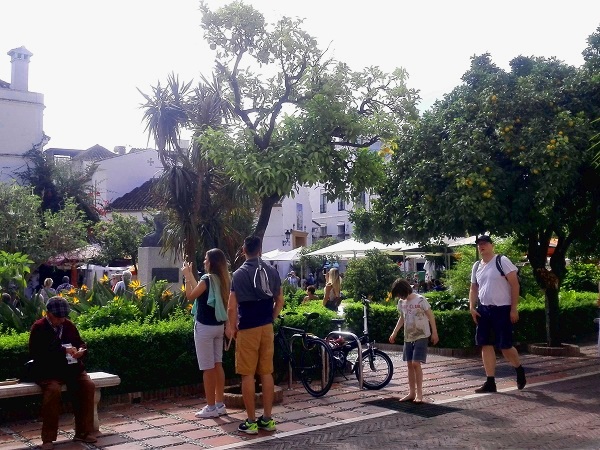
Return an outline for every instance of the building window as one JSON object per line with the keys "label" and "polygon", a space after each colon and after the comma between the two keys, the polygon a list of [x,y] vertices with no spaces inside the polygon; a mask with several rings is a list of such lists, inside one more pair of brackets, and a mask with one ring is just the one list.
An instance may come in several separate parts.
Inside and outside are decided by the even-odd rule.
{"label": "building window", "polygon": [[338,236],[342,238],[345,237],[345,224],[338,224]]}
{"label": "building window", "polygon": [[366,208],[366,193],[364,192],[362,192],[357,200],[357,206],[361,208]]}
{"label": "building window", "polygon": [[338,202],[338,211],[344,211],[345,209],[345,201],[341,199],[339,199]]}
{"label": "building window", "polygon": [[320,198],[320,213],[326,213],[327,211],[327,197],[325,193],[321,193]]}
{"label": "building window", "polygon": [[322,238],[327,237],[327,225],[325,225],[320,227],[321,232],[321,236]]}

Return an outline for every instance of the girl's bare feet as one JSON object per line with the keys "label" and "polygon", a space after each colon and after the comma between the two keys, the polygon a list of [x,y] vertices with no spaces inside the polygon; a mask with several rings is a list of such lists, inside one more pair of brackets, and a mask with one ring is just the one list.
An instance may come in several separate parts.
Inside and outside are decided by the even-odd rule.
{"label": "girl's bare feet", "polygon": [[413,403],[418,404],[424,403],[423,402],[423,398],[418,396],[413,399]]}
{"label": "girl's bare feet", "polygon": [[409,394],[404,397],[398,400],[401,402],[409,402],[414,401],[415,397],[415,395],[413,394]]}

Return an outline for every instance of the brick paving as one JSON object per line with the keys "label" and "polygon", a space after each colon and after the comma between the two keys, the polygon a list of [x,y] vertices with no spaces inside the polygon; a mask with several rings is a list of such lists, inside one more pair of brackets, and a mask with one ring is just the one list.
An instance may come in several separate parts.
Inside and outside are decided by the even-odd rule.
{"label": "brick paving", "polygon": [[[525,354],[521,357],[528,377],[528,385],[524,391],[515,391],[515,371],[500,357],[497,369],[498,388],[505,391],[494,395],[474,395],[472,390],[483,382],[485,376],[478,357],[461,358],[431,355],[424,369],[424,397],[432,405],[447,405],[459,409],[432,418],[366,403],[373,400],[397,398],[407,392],[405,366],[398,352],[389,352],[395,367],[394,377],[387,387],[379,391],[358,390],[356,378],[337,379],[329,393],[321,398],[310,397],[298,383],[285,390],[283,402],[275,406],[273,413],[279,429],[274,433],[260,431],[257,436],[242,435],[236,431],[238,423],[246,416],[242,410],[229,408],[229,415],[213,419],[196,419],[193,414],[205,404],[202,398],[183,397],[132,404],[112,405],[100,410],[100,431],[97,444],[72,443],[73,425],[70,415],[61,416],[59,439],[55,445],[56,450],[107,448],[113,450],[160,448],[181,450],[207,448],[308,448],[450,448],[600,448],[600,359],[597,355],[597,345],[582,345],[582,357],[554,357]],[[42,424],[37,420],[0,423],[0,450],[36,448],[40,443],[39,432]]]}

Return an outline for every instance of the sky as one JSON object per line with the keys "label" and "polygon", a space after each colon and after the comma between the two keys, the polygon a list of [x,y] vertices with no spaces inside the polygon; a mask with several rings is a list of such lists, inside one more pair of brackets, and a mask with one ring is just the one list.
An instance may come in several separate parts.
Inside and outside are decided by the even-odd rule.
{"label": "sky", "polygon": [[[29,91],[43,93],[45,99],[44,130],[51,139],[47,147],[84,149],[99,144],[111,150],[116,146],[143,148],[155,146],[144,130],[141,91],[149,93],[152,86],[172,72],[184,80],[196,80],[212,71],[214,54],[202,38],[198,0],[105,0],[98,2],[75,0],[21,0],[1,2],[0,10],[0,79],[10,82],[10,57],[5,53],[23,45],[33,53],[29,69]],[[409,75],[408,86],[420,90],[420,110],[425,110],[460,83],[460,77],[469,67],[471,56],[489,52],[497,65],[508,70],[510,60],[519,55],[553,57],[580,67],[587,37],[600,25],[600,1],[596,0],[506,0],[502,2],[479,0],[370,0],[247,0],[272,23],[283,16],[305,18],[305,29],[316,38],[321,48],[330,47],[329,56],[348,63],[353,70],[375,65],[390,73],[396,66],[405,68]],[[218,0],[206,0],[209,6],[214,9],[230,2]]]}

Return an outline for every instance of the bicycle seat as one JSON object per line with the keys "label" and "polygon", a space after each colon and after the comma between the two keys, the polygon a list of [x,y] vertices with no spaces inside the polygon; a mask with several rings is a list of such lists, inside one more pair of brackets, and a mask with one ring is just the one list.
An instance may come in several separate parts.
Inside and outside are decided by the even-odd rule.
{"label": "bicycle seat", "polygon": [[307,318],[311,320],[313,320],[319,317],[320,314],[317,312],[312,312],[310,313],[306,312],[302,315]]}
{"label": "bicycle seat", "polygon": [[331,322],[336,325],[339,326],[343,325],[345,321],[345,319],[343,318],[333,318],[335,319],[331,319]]}

